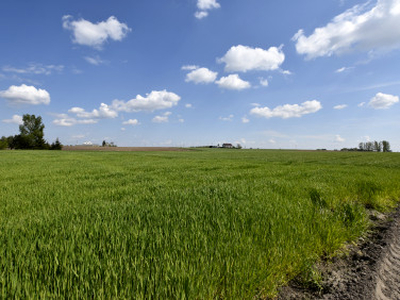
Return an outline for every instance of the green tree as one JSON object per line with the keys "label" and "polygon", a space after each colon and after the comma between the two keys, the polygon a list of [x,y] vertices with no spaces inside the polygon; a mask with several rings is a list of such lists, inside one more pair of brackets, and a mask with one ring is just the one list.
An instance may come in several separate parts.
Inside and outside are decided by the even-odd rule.
{"label": "green tree", "polygon": [[20,133],[18,141],[18,148],[25,149],[46,149],[48,145],[44,139],[44,130],[45,126],[42,122],[42,118],[40,116],[36,117],[35,115],[24,114],[23,117],[23,124],[19,126]]}
{"label": "green tree", "polygon": [[8,140],[4,135],[0,140],[0,150],[8,148]]}
{"label": "green tree", "polygon": [[383,142],[382,140],[382,151],[385,152],[391,152],[390,147],[390,143],[388,141],[384,140]]}
{"label": "green tree", "polygon": [[378,152],[381,152],[382,150],[382,142],[374,141],[374,150]]}
{"label": "green tree", "polygon": [[52,150],[62,150],[63,145],[61,143],[57,137],[56,141],[51,144],[49,149]]}

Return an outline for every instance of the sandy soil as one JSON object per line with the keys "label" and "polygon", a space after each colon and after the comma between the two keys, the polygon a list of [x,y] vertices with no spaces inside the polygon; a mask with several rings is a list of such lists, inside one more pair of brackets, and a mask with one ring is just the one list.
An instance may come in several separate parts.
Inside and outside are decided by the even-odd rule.
{"label": "sandy soil", "polygon": [[67,151],[124,151],[122,152],[131,151],[189,151],[188,149],[175,147],[110,147],[90,146],[63,146],[62,150]]}
{"label": "sandy soil", "polygon": [[323,281],[320,288],[304,288],[293,282],[287,287],[281,289],[278,299],[374,299],[384,300],[389,299],[400,299],[400,207],[396,212],[388,216],[386,216],[376,213],[371,213],[371,218],[374,222],[374,226],[368,236],[359,240],[356,247],[353,245],[348,247],[349,254],[343,257],[335,258],[332,262],[321,263],[320,269],[323,277]]}

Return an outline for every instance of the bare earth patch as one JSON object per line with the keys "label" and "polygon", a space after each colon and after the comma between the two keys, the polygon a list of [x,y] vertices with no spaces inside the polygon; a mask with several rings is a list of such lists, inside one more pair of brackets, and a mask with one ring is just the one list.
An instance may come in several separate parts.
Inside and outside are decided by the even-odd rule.
{"label": "bare earth patch", "polygon": [[376,215],[372,215],[371,218],[375,223],[368,236],[359,240],[357,246],[353,245],[348,247],[349,254],[342,257],[335,258],[331,263],[322,263],[319,267],[323,279],[320,287],[309,288],[305,288],[292,281],[288,286],[281,289],[278,299],[372,299],[384,300],[389,299],[400,299],[400,207],[396,212],[388,216]]}
{"label": "bare earth patch", "polygon": [[174,147],[110,147],[90,146],[63,146],[62,150],[67,151],[115,151],[119,152],[136,151],[189,151],[189,149]]}

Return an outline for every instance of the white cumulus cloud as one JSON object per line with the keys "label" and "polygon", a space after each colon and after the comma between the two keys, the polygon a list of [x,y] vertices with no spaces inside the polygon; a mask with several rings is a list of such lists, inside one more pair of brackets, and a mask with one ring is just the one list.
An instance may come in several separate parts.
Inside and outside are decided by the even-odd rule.
{"label": "white cumulus cloud", "polygon": [[165,112],[163,115],[159,115],[154,117],[152,120],[152,122],[157,123],[165,123],[169,122],[169,116],[173,113],[169,112]]}
{"label": "white cumulus cloud", "polygon": [[267,50],[260,48],[252,48],[247,46],[239,45],[231,47],[228,51],[223,57],[218,59],[218,63],[225,63],[225,71],[230,72],[244,72],[248,71],[255,70],[269,71],[278,69],[285,59],[285,56],[281,48],[271,47]]}
{"label": "white cumulus cloud", "polygon": [[267,107],[255,107],[251,109],[250,114],[255,115],[259,117],[263,117],[267,118],[278,117],[284,119],[296,117],[300,117],[304,115],[314,113],[323,108],[320,102],[316,100],[306,101],[299,105],[297,104],[287,104],[271,109]]}
{"label": "white cumulus cloud", "polygon": [[10,123],[20,125],[24,124],[23,123],[23,117],[19,115],[12,115],[14,116],[10,119],[4,119],[3,122],[6,123]]}
{"label": "white cumulus cloud", "polygon": [[72,31],[73,38],[73,42],[77,44],[93,47],[99,49],[109,40],[120,41],[132,30],[124,23],[120,23],[117,18],[113,16],[109,17],[106,21],[102,21],[95,24],[91,22],[84,19],[74,20],[72,16],[67,15],[62,17],[63,24],[63,28]]}
{"label": "white cumulus cloud", "polygon": [[204,83],[211,83],[215,81],[218,74],[217,72],[214,72],[206,68],[200,68],[192,70],[190,73],[189,72],[186,76],[185,82],[194,82],[195,84]]}
{"label": "white cumulus cloud", "polygon": [[181,97],[174,93],[164,90],[160,91],[153,91],[145,96],[137,95],[136,98],[130,100],[126,102],[121,100],[114,100],[112,103],[112,107],[117,111],[133,112],[146,111],[152,111],[166,109],[170,108],[178,104],[181,98]]}
{"label": "white cumulus cloud", "polygon": [[375,109],[387,109],[393,105],[399,102],[399,97],[393,95],[381,93],[377,93],[375,97],[372,98],[368,104],[368,106],[369,106]]}
{"label": "white cumulus cloud", "polygon": [[93,109],[92,112],[86,112],[83,108],[77,107],[73,107],[67,112],[75,114],[78,118],[89,119],[103,119],[114,118],[118,116],[118,112],[113,109],[109,106],[107,104],[101,103],[99,109]]}
{"label": "white cumulus cloud", "polygon": [[238,74],[232,74],[228,76],[220,78],[216,83],[217,84],[222,88],[234,90],[242,90],[251,87],[250,83],[241,79]]}
{"label": "white cumulus cloud", "polygon": [[309,59],[318,57],[344,53],[352,50],[367,51],[378,49],[388,50],[397,48],[400,48],[400,0],[378,0],[373,6],[370,1],[363,5],[357,5],[341,14],[337,16],[329,23],[325,27],[316,28],[310,36],[306,36],[301,28],[293,38],[296,43],[296,49],[299,54],[303,54]]}
{"label": "white cumulus cloud", "polygon": [[[118,117],[118,113],[122,111],[130,113],[132,112],[147,111],[151,112],[152,111],[170,108],[176,105],[180,99],[178,95],[169,92],[165,91],[153,91],[145,97],[139,95],[134,99],[128,101],[114,100],[111,105],[101,103],[100,107],[91,111],[87,111],[83,108],[79,107],[73,107],[67,111],[70,114],[58,114],[53,122],[55,125],[62,126],[72,126],[78,124],[95,124],[101,119],[112,119]],[[123,123],[125,125],[136,125],[141,124],[135,119],[131,119]],[[162,117],[167,118],[172,113],[166,112]],[[70,116],[72,113],[73,117]]]}
{"label": "white cumulus cloud", "polygon": [[198,19],[202,19],[208,16],[208,12],[206,11],[198,11],[195,13],[195,17]]}
{"label": "white cumulus cloud", "polygon": [[48,105],[50,102],[50,95],[46,90],[42,89],[38,89],[33,86],[28,86],[24,84],[20,86],[16,86],[12,85],[6,90],[0,91],[0,97],[5,99],[12,105],[38,105],[43,104]]}
{"label": "white cumulus cloud", "polygon": [[139,124],[139,121],[136,119],[129,119],[129,120],[122,123],[125,125],[130,125],[134,126]]}
{"label": "white cumulus cloud", "polygon": [[197,5],[198,9],[201,10],[208,10],[213,9],[220,8],[220,4],[215,0],[198,0]]}
{"label": "white cumulus cloud", "polygon": [[204,18],[208,16],[208,11],[219,8],[222,6],[215,0],[198,0],[197,2],[197,6],[198,10],[195,14],[195,17],[199,19],[200,19]]}

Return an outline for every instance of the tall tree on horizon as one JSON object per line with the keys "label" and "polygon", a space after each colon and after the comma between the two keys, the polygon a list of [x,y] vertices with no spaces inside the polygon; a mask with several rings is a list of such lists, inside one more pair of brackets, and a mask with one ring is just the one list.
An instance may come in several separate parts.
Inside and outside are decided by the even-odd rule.
{"label": "tall tree on horizon", "polygon": [[35,115],[25,114],[22,120],[23,124],[19,126],[20,133],[19,137],[20,139],[19,143],[20,143],[19,148],[30,149],[42,149],[46,148],[47,143],[44,139],[44,130],[45,126],[42,122],[41,116],[36,117]]}

